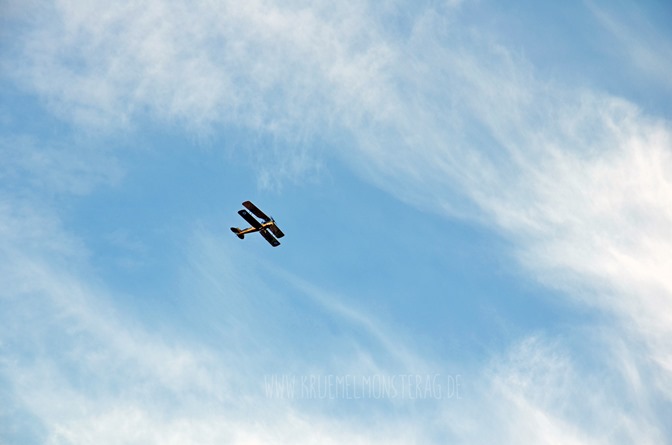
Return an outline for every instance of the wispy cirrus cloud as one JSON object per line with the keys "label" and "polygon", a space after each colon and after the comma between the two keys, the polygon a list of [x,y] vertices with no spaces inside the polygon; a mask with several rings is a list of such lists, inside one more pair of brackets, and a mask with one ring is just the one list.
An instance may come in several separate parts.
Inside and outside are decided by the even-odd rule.
{"label": "wispy cirrus cloud", "polygon": [[[560,289],[574,301],[604,311],[618,320],[612,335],[624,335],[632,341],[629,347],[647,350],[637,361],[638,372],[648,374],[669,401],[670,368],[670,311],[672,303],[672,283],[669,278],[672,212],[672,128],[667,120],[644,114],[635,104],[595,91],[574,89],[535,78],[534,70],[512,52],[482,37],[459,34],[441,34],[441,24],[430,15],[415,31],[418,36],[438,34],[446,39],[439,47],[412,45],[416,71],[429,74],[429,84],[444,87],[427,100],[422,86],[400,90],[413,92],[382,129],[358,132],[367,162],[367,175],[383,187],[407,201],[450,214],[456,211],[501,231],[516,242],[520,259],[533,275],[548,285]],[[375,138],[387,127],[394,136],[383,140]],[[467,203],[455,198],[455,189],[468,198]]]}
{"label": "wispy cirrus cloud", "polygon": [[[332,357],[309,361],[276,325],[279,313],[290,319],[293,309],[284,309],[286,296],[275,294],[256,272],[247,271],[231,259],[244,257],[244,252],[228,253],[224,244],[205,233],[196,238],[184,278],[186,304],[206,313],[183,339],[177,335],[181,328],[137,318],[114,303],[120,299],[91,278],[78,246],[57,252],[45,247],[26,250],[13,242],[26,232],[40,245],[39,240],[47,238],[60,245],[71,245],[70,236],[55,225],[44,231],[42,220],[31,223],[23,217],[20,225],[3,231],[0,237],[0,254],[13,260],[1,262],[0,275],[2,313],[0,333],[0,376],[5,404],[0,411],[0,438],[19,443],[30,440],[48,443],[128,442],[133,443],[222,443],[288,443],[404,443],[422,436],[412,425],[417,418],[399,418],[394,422],[373,416],[366,421],[355,421],[328,413],[336,401],[269,397],[266,375],[278,373],[278,362],[286,363],[288,354],[301,362],[283,371],[298,375],[300,371],[323,375],[336,369]],[[394,353],[392,349],[378,353],[363,347],[353,355],[357,340],[317,331],[313,325],[295,326],[321,338],[322,346],[346,359],[338,369],[343,373],[392,372],[381,358]],[[375,339],[391,337],[359,310],[327,302],[322,294],[315,297],[322,309],[308,314],[314,319],[357,325]],[[316,409],[310,403],[328,407]],[[313,299],[308,293],[299,298]]]}
{"label": "wispy cirrus cloud", "polygon": [[[623,402],[636,402],[642,393],[622,396],[616,389],[631,385],[611,374],[609,379],[578,366],[565,341],[532,336],[494,358],[486,367],[464,370],[461,398],[416,401],[407,399],[357,400],[270,398],[263,387],[265,374],[278,372],[278,359],[296,366],[282,371],[325,376],[337,370],[352,375],[391,375],[395,372],[434,372],[453,369],[437,361],[427,369],[428,358],[414,354],[410,345],[374,317],[335,300],[319,289],[303,285],[296,296],[277,295],[258,273],[238,268],[232,258],[245,258],[243,251],[228,255],[224,244],[204,232],[195,241],[184,285],[196,310],[207,315],[189,329],[214,337],[206,342],[175,338],[175,331],[142,323],[111,305],[112,296],[76,273],[59,270],[33,256],[3,268],[3,305],[13,317],[2,321],[3,355],[0,377],[8,384],[13,415],[0,411],[5,420],[19,426],[19,419],[31,418],[23,431],[19,427],[10,438],[36,437],[47,443],[72,443],[134,441],[145,443],[186,442],[217,443],[284,442],[307,443],[407,443],[416,439],[438,444],[449,438],[457,443],[491,443],[495,438],[507,444],[529,439],[541,443],[660,443],[655,414],[646,411],[648,401],[644,397],[643,408]],[[288,339],[273,326],[279,319],[292,324],[292,308],[281,309],[287,298],[313,300],[319,309],[301,312],[318,324],[294,324],[299,339],[303,330],[320,339],[321,347],[331,354],[305,357],[304,343]],[[319,328],[321,320],[363,329],[362,335],[341,336]],[[356,421],[342,412],[363,409],[369,414]],[[384,348],[368,346],[365,337],[383,341]],[[29,336],[17,324],[35,326]],[[489,428],[483,428],[482,418],[489,418]],[[292,307],[307,303],[295,301]],[[390,363],[389,356],[400,358]]]}

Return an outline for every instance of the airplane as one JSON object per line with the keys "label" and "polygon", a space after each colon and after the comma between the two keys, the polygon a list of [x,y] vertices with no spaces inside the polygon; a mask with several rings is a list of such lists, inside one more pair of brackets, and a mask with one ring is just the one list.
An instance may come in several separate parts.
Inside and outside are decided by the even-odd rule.
{"label": "airplane", "polygon": [[275,222],[274,219],[268,216],[259,209],[250,201],[246,201],[241,204],[258,218],[259,218],[264,222],[260,222],[244,209],[239,210],[238,214],[246,220],[251,226],[251,227],[244,229],[240,229],[236,227],[230,227],[231,231],[241,239],[244,239],[244,235],[249,233],[258,232],[274,247],[280,246],[280,242],[276,238],[281,238],[285,235],[278,227]]}

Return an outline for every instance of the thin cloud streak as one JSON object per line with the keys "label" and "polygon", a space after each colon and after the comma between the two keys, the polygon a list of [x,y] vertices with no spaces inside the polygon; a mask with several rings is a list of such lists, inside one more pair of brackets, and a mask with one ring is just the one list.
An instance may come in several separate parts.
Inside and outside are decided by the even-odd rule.
{"label": "thin cloud streak", "polygon": [[[586,3],[602,27],[608,32],[615,42],[613,51],[622,58],[625,70],[634,70],[647,77],[647,83],[654,82],[658,87],[662,87],[668,95],[672,92],[672,82],[668,74],[672,69],[672,43],[666,40],[665,36],[660,32],[652,21],[635,9],[628,17],[618,17],[612,12],[592,2]],[[656,5],[666,18],[670,18],[669,5]],[[661,17],[661,23],[666,19]]]}

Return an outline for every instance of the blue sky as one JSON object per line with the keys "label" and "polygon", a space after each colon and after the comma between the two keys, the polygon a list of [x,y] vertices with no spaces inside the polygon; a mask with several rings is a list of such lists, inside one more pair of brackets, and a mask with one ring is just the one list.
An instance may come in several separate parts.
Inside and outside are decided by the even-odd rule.
{"label": "blue sky", "polygon": [[[9,444],[152,443],[312,444],[347,443],[565,444],[672,443],[672,214],[672,34],[672,8],[666,1],[597,3],[582,0],[559,3],[470,1],[302,2],[134,2],[9,1],[0,5],[0,385],[0,442]],[[276,219],[286,236],[275,250],[256,234],[240,241],[228,229],[245,223],[236,213],[248,198]]]}

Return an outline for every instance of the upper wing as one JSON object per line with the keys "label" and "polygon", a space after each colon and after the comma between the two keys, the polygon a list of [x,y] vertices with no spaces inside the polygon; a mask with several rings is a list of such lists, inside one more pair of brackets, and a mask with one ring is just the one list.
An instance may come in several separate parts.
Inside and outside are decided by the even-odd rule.
{"label": "upper wing", "polygon": [[259,229],[263,226],[256,219],[245,210],[239,210],[238,213],[241,216],[253,227],[257,229]]}
{"label": "upper wing", "polygon": [[265,228],[260,230],[261,235],[274,247],[280,246],[280,242],[270,233],[269,233]]}
{"label": "upper wing", "polygon": [[241,204],[245,207],[257,217],[261,219],[265,222],[267,222],[271,220],[272,219],[268,216],[254,205],[254,204],[249,201],[246,201]]}
{"label": "upper wing", "polygon": [[280,238],[281,238],[285,235],[284,234],[274,223],[272,225],[268,226],[268,227],[275,236],[275,237]]}

